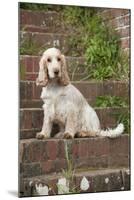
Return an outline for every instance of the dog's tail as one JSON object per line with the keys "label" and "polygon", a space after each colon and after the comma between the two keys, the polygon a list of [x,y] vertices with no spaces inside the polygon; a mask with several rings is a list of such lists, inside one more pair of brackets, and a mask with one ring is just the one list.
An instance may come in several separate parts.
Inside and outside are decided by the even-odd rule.
{"label": "dog's tail", "polygon": [[116,128],[112,129],[102,130],[96,133],[98,134],[95,135],[99,136],[102,136],[111,138],[115,138],[119,136],[123,133],[124,129],[124,125],[122,123],[118,124],[118,126]]}

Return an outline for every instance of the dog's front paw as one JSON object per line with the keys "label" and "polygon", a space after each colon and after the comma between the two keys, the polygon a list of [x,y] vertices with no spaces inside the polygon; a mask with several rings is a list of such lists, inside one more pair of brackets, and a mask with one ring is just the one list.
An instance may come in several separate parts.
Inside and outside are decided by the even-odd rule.
{"label": "dog's front paw", "polygon": [[47,135],[41,132],[40,132],[36,134],[36,138],[39,139],[43,139],[48,138]]}
{"label": "dog's front paw", "polygon": [[87,137],[87,133],[83,131],[79,132],[78,131],[75,135],[76,138],[85,137]]}
{"label": "dog's front paw", "polygon": [[68,133],[64,133],[64,139],[72,139],[73,137],[70,133],[66,132]]}

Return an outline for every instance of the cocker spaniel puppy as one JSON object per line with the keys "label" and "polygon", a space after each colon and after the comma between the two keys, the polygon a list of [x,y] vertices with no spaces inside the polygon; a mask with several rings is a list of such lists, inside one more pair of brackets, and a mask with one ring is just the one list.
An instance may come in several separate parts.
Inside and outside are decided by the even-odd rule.
{"label": "cocker spaniel puppy", "polygon": [[68,76],[66,63],[65,56],[61,54],[60,50],[54,48],[50,48],[44,52],[39,64],[39,72],[38,77],[35,84],[43,86],[42,89],[41,98],[44,103],[43,107],[44,111],[44,117],[43,124],[41,132],[37,133],[36,137],[39,139],[47,138],[51,137],[51,132],[53,123],[57,123],[60,128],[60,132],[55,135],[55,137],[60,138],[72,138],[76,135],[79,137],[102,136],[105,136],[113,138],[119,136],[124,130],[123,124],[120,124],[114,129],[101,130],[99,120],[97,115],[93,108],[88,104],[86,100],[83,96],[78,89],[71,84]]}

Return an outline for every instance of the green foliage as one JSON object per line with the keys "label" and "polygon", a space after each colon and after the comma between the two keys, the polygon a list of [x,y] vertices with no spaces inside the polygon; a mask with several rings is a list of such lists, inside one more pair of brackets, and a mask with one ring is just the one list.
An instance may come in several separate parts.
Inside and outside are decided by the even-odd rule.
{"label": "green foliage", "polygon": [[[91,22],[91,29],[94,34],[89,40],[87,48],[85,54],[87,61],[88,66],[89,64],[89,70],[90,76],[94,79],[100,80],[113,79],[121,79],[123,78],[128,79],[128,59],[119,47],[119,39],[116,33],[109,27],[99,21],[95,15],[95,19],[94,16],[91,21],[93,20],[94,21],[94,25],[93,26]],[[124,77],[122,77],[121,68],[124,73]],[[98,29],[99,27],[100,31]]]}
{"label": "green foliage", "polygon": [[[97,8],[84,7],[70,6],[50,5],[46,4],[24,3],[20,3],[20,8],[32,10],[44,10],[46,11],[51,10],[51,11],[55,10],[61,13],[65,25],[69,30],[71,35],[68,39],[68,41],[70,48],[69,54],[72,56],[85,56],[86,60],[86,64],[85,67],[88,74],[82,80],[94,79],[97,80],[105,80],[109,79],[120,80],[129,80],[129,56],[121,50],[119,42],[119,38],[117,32],[112,29],[111,27],[104,23],[100,16],[97,12]],[[20,51],[21,54],[25,54],[25,53],[34,55],[39,53],[40,49],[37,44],[32,44],[34,43],[28,41],[28,43],[24,43]]]}
{"label": "green foliage", "polygon": [[31,10],[35,11],[33,10],[42,10],[49,11],[47,10],[52,9],[52,5],[45,4],[33,3],[20,3],[20,8],[22,9]]}
{"label": "green foliage", "polygon": [[99,96],[96,98],[96,102],[95,106],[100,107],[124,107],[128,106],[128,104],[126,100],[120,97],[116,96],[113,96],[107,95],[105,96]]}
{"label": "green foliage", "polygon": [[105,24],[99,15],[96,15],[96,8],[89,8],[79,7],[67,6],[64,11],[64,18],[67,23],[72,25],[74,30],[76,34],[74,37],[70,38],[69,43],[71,46],[72,51],[71,52],[72,55],[77,56],[85,55],[87,63],[86,68],[87,66],[88,74],[87,78],[100,80],[113,79],[118,79],[116,80],[124,79],[128,80],[129,74],[129,60],[127,55],[120,49],[119,44],[119,38],[116,32],[109,26]]}
{"label": "green foliage", "polygon": [[[73,185],[74,180],[74,176],[75,170],[73,167],[72,159],[69,152],[70,148],[69,150],[69,146],[66,142],[65,145],[65,153],[67,164],[67,169],[62,169],[62,173],[63,177],[64,177],[69,181],[69,185]],[[69,193],[80,193],[80,189],[79,191],[78,187],[72,187],[70,188],[69,189]],[[62,190],[62,186],[60,189]],[[57,186],[59,187],[58,184]]]}
{"label": "green foliage", "polygon": [[73,179],[74,173],[73,167],[72,160],[70,157],[69,153],[69,149],[67,143],[65,143],[65,153],[67,164],[67,168],[65,171],[63,168],[62,172],[64,177],[68,179]]}
{"label": "green foliage", "polygon": [[54,10],[59,11],[61,10],[63,6],[59,5],[52,5],[48,4],[34,3],[22,3],[21,1],[20,6],[20,8],[23,9],[27,10],[40,11],[56,11]]}
{"label": "green foliage", "polygon": [[[91,8],[91,9],[87,7],[83,7],[71,6],[66,6],[63,11],[64,18],[68,24],[74,25],[76,25],[74,26],[79,28],[79,30],[85,26],[86,21],[88,21],[91,16],[92,16],[95,11],[96,13],[96,9],[95,8]],[[83,27],[80,27],[81,26]]]}
{"label": "green foliage", "polygon": [[27,37],[29,38],[25,38],[24,41],[21,42],[20,49],[20,54],[23,55],[40,55],[44,50],[45,49],[44,46],[40,46],[31,38],[33,37]]}

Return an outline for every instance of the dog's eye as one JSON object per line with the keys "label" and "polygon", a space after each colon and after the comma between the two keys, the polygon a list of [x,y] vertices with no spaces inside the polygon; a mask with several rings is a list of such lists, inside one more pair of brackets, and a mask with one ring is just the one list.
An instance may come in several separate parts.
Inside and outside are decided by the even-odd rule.
{"label": "dog's eye", "polygon": [[51,59],[49,58],[46,60],[49,62],[51,62]]}
{"label": "dog's eye", "polygon": [[59,57],[56,59],[59,61],[61,61],[61,58]]}

